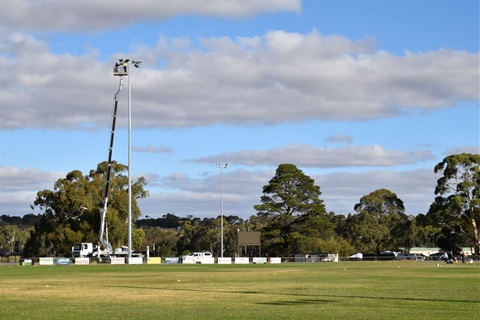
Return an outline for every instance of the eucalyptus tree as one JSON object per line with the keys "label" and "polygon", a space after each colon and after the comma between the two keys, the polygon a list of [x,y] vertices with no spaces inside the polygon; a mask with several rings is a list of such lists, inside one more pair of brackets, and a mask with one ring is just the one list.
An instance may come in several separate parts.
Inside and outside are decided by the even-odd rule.
{"label": "eucalyptus tree", "polygon": [[435,201],[430,207],[428,215],[434,216],[437,225],[443,229],[443,239],[448,241],[440,244],[444,247],[455,245],[458,247],[465,243],[473,247],[476,255],[480,255],[480,243],[478,227],[480,220],[480,154],[463,153],[451,155],[446,157],[434,167],[434,173],[442,175],[437,181],[435,192],[436,197]]}
{"label": "eucalyptus tree", "polygon": [[379,189],[362,197],[359,202],[354,206],[354,210],[358,213],[355,215],[349,216],[350,222],[349,222],[351,230],[350,235],[352,241],[359,250],[374,252],[378,255],[381,251],[395,249],[402,245],[397,239],[402,239],[401,234],[408,217],[405,213],[404,205],[402,200],[398,198],[396,194],[386,189]]}
{"label": "eucalyptus tree", "polygon": [[[88,242],[97,242],[100,225],[100,211],[103,201],[103,189],[105,185],[106,162],[102,162],[86,176],[79,170],[70,171],[64,178],[59,179],[54,183],[53,190],[46,189],[38,192],[32,207],[38,207],[43,213],[40,220],[32,232],[25,249],[26,255],[69,255],[73,243],[81,241]],[[112,161],[111,168],[109,202],[108,201],[107,219],[109,242],[116,247],[125,244],[127,239],[128,195],[128,178],[125,174],[127,167]],[[132,216],[133,224],[141,214],[136,200],[148,196],[148,191],[145,190],[146,182],[141,176],[132,185]],[[141,243],[142,232],[133,229],[132,236],[136,245]]]}

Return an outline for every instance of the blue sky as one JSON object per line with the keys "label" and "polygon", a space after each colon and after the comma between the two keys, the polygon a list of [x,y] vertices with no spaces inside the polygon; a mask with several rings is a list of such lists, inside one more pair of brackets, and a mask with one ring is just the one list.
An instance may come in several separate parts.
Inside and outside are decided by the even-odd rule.
{"label": "blue sky", "polygon": [[[479,153],[479,1],[400,1],[254,1],[1,1],[0,8],[0,103],[1,107],[0,156],[0,214],[19,215],[29,213],[37,191],[52,188],[56,180],[77,169],[85,173],[107,158],[114,95],[119,79],[111,74],[113,65],[120,57],[141,60],[143,65],[132,73],[133,175],[147,178],[150,197],[139,202],[143,216],[159,217],[170,212],[180,216],[217,217],[220,212],[220,173],[215,163],[230,163],[224,171],[224,212],[246,218],[255,214],[253,206],[259,203],[263,185],[268,183],[280,163],[294,163],[320,186],[327,210],[342,214],[351,213],[361,197],[380,188],[388,188],[403,200],[408,214],[426,213],[434,198],[435,176],[432,168],[447,155],[464,152]],[[127,78],[120,96],[118,122],[113,158],[119,162],[127,164]]]}

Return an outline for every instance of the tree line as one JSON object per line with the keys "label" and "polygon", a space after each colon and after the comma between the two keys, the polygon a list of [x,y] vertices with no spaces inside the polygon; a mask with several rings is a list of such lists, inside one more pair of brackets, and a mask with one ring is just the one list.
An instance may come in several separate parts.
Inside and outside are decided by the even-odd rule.
{"label": "tree line", "polygon": [[[315,181],[293,164],[280,164],[271,180],[263,188],[259,203],[253,207],[257,213],[245,220],[235,215],[224,215],[224,256],[257,255],[256,248],[246,247],[237,252],[236,235],[237,231],[261,231],[262,256],[287,256],[323,252],[334,252],[346,257],[357,252],[379,254],[385,250],[406,251],[415,246],[438,247],[443,250],[458,252],[461,247],[469,247],[479,256],[480,246],[477,226],[480,221],[480,155],[464,153],[447,156],[432,169],[439,177],[434,192],[436,196],[427,213],[415,215],[406,214],[403,202],[395,193],[387,189],[379,189],[361,197],[353,209],[356,213],[345,215],[326,211],[321,195],[320,186],[315,185]],[[105,183],[106,161],[102,163],[85,175],[76,169],[55,182],[53,189],[39,191],[32,207],[39,207],[43,213],[39,215],[27,215],[23,218],[34,223],[21,228],[18,218],[3,216],[0,225],[0,250],[21,252],[25,256],[70,256],[71,247],[74,242],[98,242],[98,231],[100,227],[100,209],[102,205],[102,189]],[[199,219],[192,216],[182,217],[169,213],[155,219],[147,216],[142,220],[137,200],[148,196],[145,178],[138,178],[132,185],[132,217],[135,226],[132,231],[132,246],[135,251],[148,247],[155,256],[177,256],[193,251],[209,250],[220,257],[220,235],[221,217]],[[127,243],[127,206],[128,198],[126,166],[113,162],[110,182],[111,187],[107,217],[108,237],[114,248]]]}

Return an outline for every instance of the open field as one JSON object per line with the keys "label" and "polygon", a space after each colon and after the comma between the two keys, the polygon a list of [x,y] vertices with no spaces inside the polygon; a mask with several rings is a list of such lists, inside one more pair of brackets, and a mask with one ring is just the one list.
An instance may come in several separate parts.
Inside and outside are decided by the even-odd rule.
{"label": "open field", "polygon": [[16,266],[0,267],[0,319],[253,319],[480,319],[480,265],[446,265],[436,266],[435,262],[396,262],[288,263],[277,265],[126,265],[120,266],[100,265],[78,266]]}

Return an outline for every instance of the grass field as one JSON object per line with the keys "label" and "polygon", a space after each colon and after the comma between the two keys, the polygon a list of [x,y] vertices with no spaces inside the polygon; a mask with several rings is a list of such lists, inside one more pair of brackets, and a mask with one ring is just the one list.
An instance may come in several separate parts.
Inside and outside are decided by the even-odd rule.
{"label": "grass field", "polygon": [[16,266],[0,267],[0,319],[342,319],[480,319],[480,265],[446,265],[436,266],[436,262],[341,262],[337,263],[288,263],[276,265],[134,265],[112,266],[108,265],[70,266]]}

